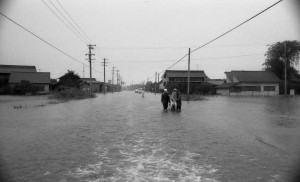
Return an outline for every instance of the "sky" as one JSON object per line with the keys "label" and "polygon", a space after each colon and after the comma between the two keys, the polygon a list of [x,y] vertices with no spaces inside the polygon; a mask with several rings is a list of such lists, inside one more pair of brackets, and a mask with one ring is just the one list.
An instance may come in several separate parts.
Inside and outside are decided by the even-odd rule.
{"label": "sky", "polygon": [[[148,80],[154,82],[156,71],[161,76],[166,69],[179,70],[188,70],[188,58],[186,57],[173,66],[171,66],[188,53],[189,48],[193,50],[205,44],[275,3],[277,0],[189,0],[21,0],[5,0],[0,3],[0,12],[60,50],[55,49],[10,21],[0,14],[0,64],[17,65],[35,65],[38,71],[51,73],[51,78],[58,78],[69,70],[73,70],[81,77],[89,77],[89,63],[87,59],[88,48],[87,44],[96,44],[92,64],[92,77],[103,82],[104,76],[103,58],[107,59],[106,74],[106,81],[112,79],[112,69],[118,70],[126,85],[140,83]],[[225,78],[224,71],[239,70],[262,70],[268,45],[285,40],[295,40],[300,41],[299,5],[295,0],[283,0],[283,1],[219,39],[196,51],[192,52],[190,66],[191,70],[204,70],[207,76],[212,79],[220,79]],[[68,19],[67,21],[60,15],[57,9]],[[113,79],[116,84],[116,71]],[[300,65],[295,68],[300,72]],[[78,26],[73,23],[73,19]]]}

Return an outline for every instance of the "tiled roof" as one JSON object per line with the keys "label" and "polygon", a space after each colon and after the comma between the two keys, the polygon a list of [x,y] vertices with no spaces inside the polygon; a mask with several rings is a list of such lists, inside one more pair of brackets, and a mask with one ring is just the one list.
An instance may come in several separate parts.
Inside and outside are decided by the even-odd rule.
{"label": "tiled roof", "polygon": [[19,72],[36,72],[36,68],[35,66],[31,66],[17,65],[0,65],[0,73],[4,73]]}
{"label": "tiled roof", "polygon": [[13,72],[10,74],[9,83],[19,83],[23,80],[29,81],[31,83],[44,83],[49,84],[50,82],[50,72]]}
{"label": "tiled roof", "polygon": [[[163,76],[164,78],[166,74],[167,77],[187,77],[188,75],[188,71],[186,70],[166,70]],[[207,77],[203,70],[191,70],[190,73],[190,77],[202,77],[207,78]]]}
{"label": "tiled roof", "polygon": [[81,78],[79,79],[85,82],[87,82],[91,80],[92,81],[97,81],[96,78]]}
{"label": "tiled roof", "polygon": [[238,82],[259,83],[278,83],[281,81],[273,72],[265,71],[232,71],[231,74],[236,78]]}

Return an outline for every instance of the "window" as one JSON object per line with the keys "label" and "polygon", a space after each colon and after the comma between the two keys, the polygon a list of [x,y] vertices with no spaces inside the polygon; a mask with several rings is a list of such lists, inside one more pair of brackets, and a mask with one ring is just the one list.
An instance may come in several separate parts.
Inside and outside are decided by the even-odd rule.
{"label": "window", "polygon": [[242,91],[261,91],[261,87],[259,86],[244,86],[243,88],[242,86]]}
{"label": "window", "polygon": [[264,91],[275,91],[275,86],[264,86]]}

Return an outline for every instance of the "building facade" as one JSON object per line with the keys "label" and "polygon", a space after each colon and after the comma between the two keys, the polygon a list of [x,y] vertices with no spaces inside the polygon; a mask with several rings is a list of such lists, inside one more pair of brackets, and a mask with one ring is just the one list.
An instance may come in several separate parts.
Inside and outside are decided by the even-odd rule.
{"label": "building facade", "polygon": [[[166,70],[164,74],[162,76],[162,86],[164,86],[168,83],[187,83],[188,79],[188,71],[186,70]],[[206,75],[203,70],[191,70],[190,73],[190,83],[203,83],[208,81],[209,79]]]}
{"label": "building facade", "polygon": [[28,81],[37,88],[37,93],[49,93],[50,77],[50,72],[12,72],[10,75],[9,81],[9,85],[12,87],[15,85],[20,84],[22,80]]}
{"label": "building facade", "polygon": [[279,84],[281,81],[274,73],[266,71],[233,71],[229,72],[225,72],[226,76],[226,83],[223,84],[216,87],[217,91],[216,89],[217,94],[222,95],[235,95],[266,96],[270,96],[279,95]]}
{"label": "building facade", "polygon": [[4,93],[6,94],[11,92],[11,88],[15,85],[20,84],[22,80],[27,81],[28,81],[33,85],[37,87],[39,93],[49,93],[50,77],[50,72],[37,72],[35,66],[17,65],[0,65],[0,93]]}

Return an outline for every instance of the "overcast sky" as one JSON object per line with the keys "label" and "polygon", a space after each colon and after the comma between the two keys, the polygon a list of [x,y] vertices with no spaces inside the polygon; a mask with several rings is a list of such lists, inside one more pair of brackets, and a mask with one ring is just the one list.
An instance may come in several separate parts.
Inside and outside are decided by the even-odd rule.
{"label": "overcast sky", "polygon": [[[60,5],[54,0],[10,0],[1,2],[0,12],[7,16],[72,57],[88,65],[87,56],[85,55],[88,51],[87,43],[97,44],[94,51],[96,60],[92,63],[93,69],[93,77],[103,82],[103,58],[109,59],[106,69],[106,80],[111,79],[113,65],[119,70],[123,80],[127,85],[133,83],[140,83],[149,77],[150,81],[154,81],[153,75],[157,72],[161,73],[189,52],[188,48],[194,49],[206,43],[275,3],[277,0],[146,0],[59,0]],[[298,5],[294,0],[285,0],[228,34],[207,46],[196,51],[191,54],[191,70],[204,70],[209,78],[225,78],[224,71],[239,70],[261,70],[265,59],[264,54],[267,49],[267,45],[280,41],[289,40],[300,40]],[[57,78],[62,75],[68,70],[73,70],[82,77],[85,69],[85,77],[89,77],[89,68],[71,59],[30,34],[4,17],[0,15],[0,64],[19,65],[35,65],[39,71],[51,72],[51,78]],[[59,20],[44,3],[56,11],[51,2],[63,13],[62,6],[79,26],[92,41],[87,42],[80,39]],[[182,70],[187,68],[187,57],[170,69]]]}

